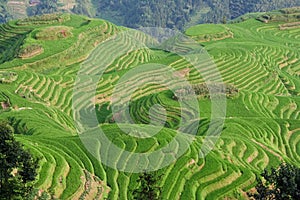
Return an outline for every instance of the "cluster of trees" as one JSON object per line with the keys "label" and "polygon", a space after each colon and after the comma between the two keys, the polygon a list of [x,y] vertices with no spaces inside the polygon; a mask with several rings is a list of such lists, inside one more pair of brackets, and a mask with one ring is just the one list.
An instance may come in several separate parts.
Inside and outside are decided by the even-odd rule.
{"label": "cluster of trees", "polygon": [[133,198],[135,200],[160,200],[161,198],[161,188],[158,184],[158,182],[160,178],[157,173],[141,173],[139,176],[139,178],[137,180],[138,187],[132,192]]}
{"label": "cluster of trees", "polygon": [[[215,0],[164,0],[142,0],[138,1],[134,0],[76,0],[77,4],[71,11],[77,14],[81,14],[93,17],[98,17],[107,19],[117,24],[135,28],[142,26],[155,26],[182,29],[190,22],[192,18],[198,15],[201,9],[208,8],[208,12],[200,17],[196,18],[196,23],[225,23],[229,20],[250,12],[268,11],[287,7],[300,6],[300,1],[290,0],[227,0],[223,1]],[[35,6],[28,7],[27,12],[28,16],[38,15],[56,12],[61,10],[57,0],[40,0],[40,3]],[[5,6],[8,0],[4,0],[0,2],[0,8],[1,12],[0,17],[0,22],[3,22],[10,18]]]}
{"label": "cluster of trees", "polygon": [[154,26],[174,28],[182,29],[184,27],[185,23],[189,21],[193,12],[199,8],[201,4],[201,1],[191,0],[178,0],[174,1],[169,0],[165,1],[157,0],[140,0],[142,1],[128,0],[123,1],[117,0],[102,0],[98,1],[94,0],[93,2],[97,10],[96,12],[99,17],[103,18],[107,18],[126,26],[133,27],[135,28],[141,26]]}
{"label": "cluster of trees", "polygon": [[257,192],[254,194],[250,194],[254,199],[259,200],[293,200],[300,199],[300,168],[287,163],[283,163],[277,168],[271,168],[271,171],[266,170],[261,174],[262,178],[257,178],[257,182],[256,188]]}
{"label": "cluster of trees", "polygon": [[26,196],[32,192],[33,188],[33,182],[37,174],[38,163],[38,159],[32,156],[29,151],[25,150],[21,144],[15,140],[14,135],[14,129],[8,123],[2,122],[0,124],[0,200],[15,199],[26,199]]}
{"label": "cluster of trees", "polygon": [[190,99],[194,95],[200,96],[206,98],[210,98],[210,95],[224,94],[227,96],[225,97],[231,98],[237,95],[239,91],[234,85],[225,84],[225,85],[224,85],[216,83],[208,85],[206,84],[200,84],[192,85],[192,87],[188,88],[183,88],[176,90],[176,97],[174,94],[173,99],[177,100],[181,100],[186,99],[186,100]]}
{"label": "cluster of trees", "polygon": [[230,16],[231,18],[235,18],[240,16],[246,13],[255,12],[262,12],[280,9],[289,7],[300,6],[300,2],[299,1],[291,0],[230,0],[229,4]]}
{"label": "cluster of trees", "polygon": [[228,19],[233,19],[246,13],[262,11],[268,11],[285,7],[300,6],[300,2],[292,0],[227,0],[223,1],[215,0],[178,0],[174,1],[168,0],[164,1],[158,0],[143,0],[139,1],[131,0],[92,0],[93,3],[96,9],[96,15],[99,17],[111,20],[119,24],[135,28],[141,26],[155,26],[173,28],[184,29],[187,23],[203,8],[209,8],[209,12],[199,18],[197,23],[226,23]]}
{"label": "cluster of trees", "polygon": [[0,23],[3,23],[12,18],[12,17],[8,10],[7,5],[7,0],[0,0]]}
{"label": "cluster of trees", "polygon": [[46,14],[54,13],[58,11],[58,0],[39,0],[39,3],[35,6],[28,7],[27,12],[28,16],[32,16]]}
{"label": "cluster of trees", "polygon": [[80,14],[89,16],[90,17],[95,17],[96,15],[96,10],[93,5],[91,1],[92,0],[76,0],[77,5],[73,7],[72,12],[76,14]]}

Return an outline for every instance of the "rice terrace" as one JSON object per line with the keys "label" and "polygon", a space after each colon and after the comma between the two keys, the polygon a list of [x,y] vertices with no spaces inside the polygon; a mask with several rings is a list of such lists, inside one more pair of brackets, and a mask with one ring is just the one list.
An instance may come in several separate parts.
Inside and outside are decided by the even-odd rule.
{"label": "rice terrace", "polygon": [[[249,13],[224,24],[202,24],[191,27],[183,33],[206,50],[211,60],[222,77],[226,102],[226,110],[223,127],[214,147],[206,156],[202,157],[200,153],[212,120],[212,100],[210,86],[218,87],[219,82],[207,82],[204,77],[214,80],[216,76],[213,70],[205,70],[203,74],[199,73],[194,66],[181,56],[166,50],[148,47],[134,49],[130,40],[113,40],[114,44],[100,51],[102,58],[110,58],[110,54],[126,46],[126,52],[119,56],[107,66],[101,77],[97,72],[99,65],[92,63],[85,72],[96,77],[86,77],[82,84],[97,80],[95,96],[84,97],[82,92],[76,100],[76,107],[84,117],[94,110],[99,126],[110,141],[121,149],[138,153],[152,152],[165,146],[173,140],[175,152],[180,150],[180,141],[176,141],[176,134],[188,134],[196,127],[196,136],[183,154],[169,165],[151,173],[157,177],[156,184],[159,189],[159,198],[164,200],[217,199],[252,199],[250,194],[256,192],[257,177],[266,169],[276,168],[282,163],[288,163],[300,168],[300,7],[295,7],[261,13]],[[36,179],[33,185],[33,190],[27,198],[36,199],[136,199],[134,194],[140,186],[141,173],[132,173],[116,169],[101,162],[88,150],[78,135],[74,110],[74,86],[82,65],[97,57],[93,53],[98,46],[122,33],[131,29],[116,25],[108,21],[69,13],[56,13],[13,20],[0,25],[0,120],[5,122],[14,129],[14,137],[39,160]],[[126,82],[119,82],[125,75],[138,66],[154,63],[168,66],[174,70],[177,77],[187,80],[195,93],[200,115],[194,117],[192,108],[181,108],[180,101],[189,101],[190,90],[174,80],[158,80],[154,78],[166,73],[165,68],[155,68],[150,72],[145,70],[130,76]],[[133,122],[119,126],[118,122],[123,116],[113,111],[114,93],[122,94],[124,99],[129,98],[128,112]],[[124,129],[133,130],[138,126],[163,126],[153,137],[143,138],[124,133]],[[135,29],[133,37],[143,41],[148,40],[148,35]],[[178,96],[163,84],[168,84],[178,87]],[[113,157],[114,165],[119,166],[118,160],[122,155],[106,155]],[[168,152],[163,152],[160,159],[172,159]],[[148,158],[145,165],[157,165]],[[189,124],[184,131],[179,128],[184,123]],[[123,92],[116,89],[121,85],[126,86]],[[100,149],[103,144],[95,142],[96,147]],[[197,119],[198,123],[191,121],[192,117]],[[96,106],[90,108],[90,101]]]}

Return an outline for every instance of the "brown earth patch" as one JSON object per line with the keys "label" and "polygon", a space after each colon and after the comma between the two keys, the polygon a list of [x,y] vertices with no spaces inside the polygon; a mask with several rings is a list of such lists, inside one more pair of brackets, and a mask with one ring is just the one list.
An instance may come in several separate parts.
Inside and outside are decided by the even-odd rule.
{"label": "brown earth patch", "polygon": [[3,110],[6,110],[10,108],[10,106],[9,102],[1,102],[1,106]]}
{"label": "brown earth patch", "polygon": [[184,69],[183,69],[179,71],[175,72],[175,76],[184,78],[185,77],[189,77],[189,74],[191,70],[190,68],[186,68]]}
{"label": "brown earth patch", "polygon": [[288,23],[280,25],[279,24],[279,29],[282,30],[287,30],[291,29],[300,28],[300,22],[291,22],[293,23]]}

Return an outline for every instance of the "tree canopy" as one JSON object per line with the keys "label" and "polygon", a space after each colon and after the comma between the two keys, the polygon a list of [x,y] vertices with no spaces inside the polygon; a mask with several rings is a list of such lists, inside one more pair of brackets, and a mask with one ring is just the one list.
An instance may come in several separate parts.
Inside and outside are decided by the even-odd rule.
{"label": "tree canopy", "polygon": [[6,123],[2,122],[0,124],[0,199],[14,199],[23,198],[30,193],[33,187],[33,182],[37,174],[38,163],[38,159],[32,156],[29,151],[25,150],[22,144],[15,140],[13,133],[13,128]]}
{"label": "tree canopy", "polygon": [[40,15],[45,14],[54,13],[58,11],[58,1],[56,0],[40,0],[40,3],[36,6],[30,7],[27,9],[27,13],[29,16]]}
{"label": "tree canopy", "polygon": [[[91,17],[101,17],[119,25],[127,26],[132,28],[145,27],[163,27],[174,28],[182,30],[186,28],[187,26],[202,23],[223,23],[230,19],[233,19],[250,12],[270,11],[287,7],[300,6],[300,1],[290,0],[229,0],[225,1],[213,0],[157,0],[121,0],[75,0],[76,4],[73,9],[67,10],[78,14],[82,14]],[[40,0],[38,4],[34,6],[29,6],[27,9],[28,16],[39,15],[61,11],[65,11],[65,7],[56,0]],[[1,12],[0,17],[0,23],[11,18],[6,8],[6,1],[0,2],[0,8]]]}
{"label": "tree canopy", "polygon": [[286,163],[282,163],[278,169],[273,168],[269,171],[265,170],[262,174],[263,179],[257,179],[258,183],[256,187],[257,193],[252,195],[255,199],[260,200],[293,200],[300,199],[300,169],[292,165]]}
{"label": "tree canopy", "polygon": [[158,185],[158,183],[157,183],[159,178],[156,173],[142,173],[141,175],[140,173],[138,180],[137,179],[138,184],[138,188],[133,191],[133,198],[136,200],[159,200],[160,198],[161,189]]}

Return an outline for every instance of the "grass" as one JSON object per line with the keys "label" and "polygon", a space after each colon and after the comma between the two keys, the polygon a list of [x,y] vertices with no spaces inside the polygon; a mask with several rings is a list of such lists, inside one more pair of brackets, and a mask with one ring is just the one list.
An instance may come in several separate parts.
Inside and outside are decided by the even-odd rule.
{"label": "grass", "polygon": [[193,39],[198,42],[206,42],[210,41],[221,40],[234,37],[233,33],[231,32],[229,28],[223,25],[219,24],[200,24],[202,25],[193,26],[186,30],[185,34],[189,36]]}
{"label": "grass", "polygon": [[[16,135],[17,139],[38,156],[42,158],[39,174],[35,186],[62,199],[73,199],[89,195],[83,190],[91,175],[98,177],[102,180],[105,188],[110,188],[108,199],[130,199],[132,190],[136,188],[137,174],[123,173],[102,164],[85,148],[76,132],[72,110],[73,87],[77,73],[82,63],[89,55],[91,60],[100,54],[109,57],[119,48],[124,48],[128,52],[111,62],[97,85],[96,100],[97,117],[106,135],[118,146],[129,151],[138,152],[153,151],[167,145],[173,139],[181,121],[188,127],[185,132],[189,133],[197,124],[191,120],[192,110],[184,109],[181,113],[179,102],[173,99],[173,93],[167,88],[161,85],[167,82],[174,87],[182,85],[172,80],[158,80],[154,79],[167,71],[163,68],[148,71],[142,68],[125,83],[118,83],[121,77],[140,64],[159,63],[170,66],[177,71],[189,69],[190,73],[185,77],[193,84],[204,84],[204,76],[215,77],[212,71],[206,70],[201,74],[190,64],[180,57],[165,51],[148,48],[132,51],[131,41],[116,40],[116,46],[108,46],[109,50],[103,48],[91,55],[97,44],[124,29],[102,20],[91,19],[81,16],[67,14],[63,16],[50,16],[22,21],[13,21],[0,26],[0,51],[4,54],[0,67],[0,80],[6,79],[0,83],[0,102],[9,100],[12,108],[6,111],[0,110],[0,120],[12,117],[22,121],[29,129],[34,128],[33,135]],[[198,99],[200,111],[200,126],[195,140],[188,150],[176,162],[158,171],[162,176],[159,183],[162,188],[162,199],[219,199],[230,198],[243,199],[243,194],[253,188],[255,181],[255,175],[260,173],[264,168],[275,166],[284,161],[300,165],[300,111],[299,50],[300,44],[300,28],[281,30],[279,26],[287,22],[281,21],[265,23],[255,20],[253,16],[243,22],[223,25],[201,25],[190,28],[186,33],[201,43],[212,57],[225,83],[238,89],[238,95],[227,97],[227,110],[224,129],[213,151],[204,158],[199,157],[199,153],[211,119],[211,101],[204,97]],[[153,139],[137,139],[125,134],[112,121],[110,98],[116,86],[122,86],[116,92],[125,96],[134,90],[129,111],[135,123],[146,124],[150,123],[149,110],[155,103],[165,107],[167,120],[164,127]],[[32,45],[38,45],[44,49],[42,53],[26,59],[17,58],[19,50]],[[63,39],[36,37],[42,32],[52,31],[55,37],[62,27],[66,27],[73,34]],[[163,121],[164,117],[161,109],[155,108],[153,117],[158,121]],[[85,69],[87,73],[99,72],[98,64]],[[78,100],[78,107],[83,109],[88,103],[83,97]],[[233,36],[220,40],[220,33],[229,33]],[[136,33],[136,38],[145,39],[144,34]],[[212,39],[203,40],[197,36],[205,36]],[[142,81],[147,84],[135,90]],[[150,166],[154,164],[151,159],[145,161]],[[167,153],[161,155],[162,159],[168,157]],[[178,141],[173,147],[178,149]],[[101,141],[96,141],[100,148]],[[127,129],[133,125],[126,125]]]}
{"label": "grass", "polygon": [[190,28],[186,30],[186,34],[189,36],[207,35],[215,34],[224,32],[226,29],[224,25],[214,24],[200,24],[202,25],[197,25]]}

